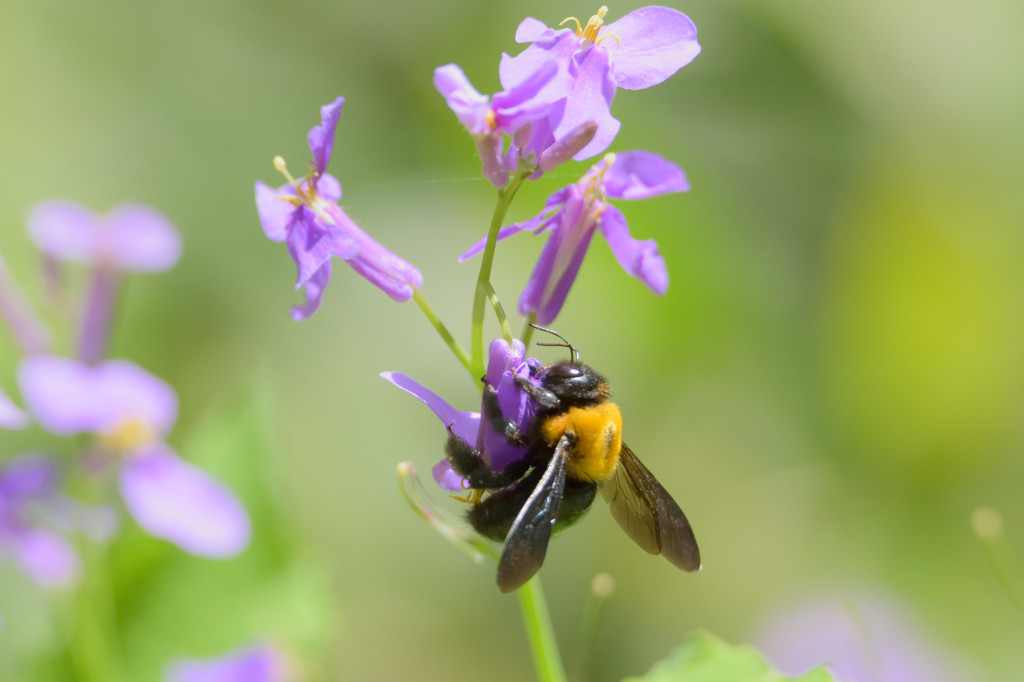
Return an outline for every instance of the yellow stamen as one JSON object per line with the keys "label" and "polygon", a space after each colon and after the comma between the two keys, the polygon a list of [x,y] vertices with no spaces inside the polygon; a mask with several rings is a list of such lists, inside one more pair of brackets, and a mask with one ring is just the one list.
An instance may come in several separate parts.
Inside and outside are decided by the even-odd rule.
{"label": "yellow stamen", "polygon": [[[591,175],[588,184],[583,190],[584,194],[588,199],[588,208],[593,205],[597,198],[605,199],[602,185],[604,176],[608,170],[616,161],[616,153],[608,153],[603,158],[603,165],[595,172]],[[603,205],[595,217],[599,216],[603,211],[604,207]]]}
{"label": "yellow stamen", "polygon": [[325,211],[322,205],[323,201],[316,192],[313,182],[318,176],[316,169],[311,163],[309,174],[301,181],[297,181],[289,172],[282,156],[275,156],[273,160],[274,168],[283,175],[286,179],[296,190],[298,196],[278,195],[278,198],[287,201],[297,207],[303,204],[313,211],[325,221],[330,222],[331,218]]}
{"label": "yellow stamen", "polygon": [[[463,497],[451,495],[452,499],[464,503],[468,503],[474,505],[478,505],[482,499],[483,496],[486,491],[481,489],[468,490],[467,494]],[[464,486],[467,485],[464,481]]]}
{"label": "yellow stamen", "polygon": [[596,44],[601,44],[601,42],[608,38],[614,38],[621,48],[621,39],[616,34],[610,33],[602,36],[596,41]]}
{"label": "yellow stamen", "polygon": [[137,418],[128,418],[118,423],[110,430],[100,435],[99,440],[104,449],[110,450],[115,452],[124,453],[133,451],[153,440],[154,432],[147,424]]}
{"label": "yellow stamen", "polygon": [[581,25],[579,21],[576,17],[568,17],[558,24],[561,26],[567,22],[572,21],[576,23],[576,32],[577,36],[582,35],[582,29]]}
{"label": "yellow stamen", "polygon": [[604,18],[608,11],[607,5],[599,8],[598,12],[589,19],[585,27],[581,26],[579,20],[575,17],[568,17],[558,24],[560,26],[570,21],[576,22],[576,34],[581,38],[592,41],[596,43],[598,34],[604,22]]}

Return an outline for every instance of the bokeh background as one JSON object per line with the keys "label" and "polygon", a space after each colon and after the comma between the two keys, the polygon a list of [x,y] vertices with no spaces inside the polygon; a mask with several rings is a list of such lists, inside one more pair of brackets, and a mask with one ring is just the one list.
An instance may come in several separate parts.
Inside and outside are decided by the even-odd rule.
{"label": "bokeh background", "polygon": [[[649,91],[619,91],[612,111],[624,124],[613,150],[653,149],[686,168],[693,191],[622,206],[636,237],[657,239],[670,270],[670,291],[659,299],[620,271],[605,244],[596,241],[556,327],[614,382],[630,444],[683,505],[698,533],[706,569],[691,577],[635,549],[602,508],[552,545],[543,573],[553,619],[568,660],[591,576],[605,570],[617,579],[588,670],[595,681],[641,673],[696,627],[742,643],[778,608],[832,593],[881,595],[907,612],[937,657],[957,659],[972,680],[1024,680],[1023,619],[1001,586],[969,520],[977,505],[993,505],[1007,520],[998,560],[1019,588],[1024,527],[1024,137],[1023,6],[1014,0],[863,0],[857,3],[692,0],[680,6],[697,23],[703,54],[667,82]],[[572,3],[182,1],[133,3],[38,0],[0,9],[0,250],[35,301],[42,301],[37,254],[23,230],[26,211],[37,200],[68,197],[102,211],[125,199],[144,201],[164,211],[185,235],[185,256],[173,272],[131,279],[114,339],[113,355],[133,359],[177,388],[183,412],[170,442],[244,490],[247,466],[260,467],[276,506],[255,513],[258,534],[276,527],[275,544],[224,564],[193,559],[155,541],[120,559],[126,680],[152,681],[169,656],[215,654],[262,635],[305,660],[314,679],[528,680],[532,668],[514,598],[496,592],[491,567],[474,566],[415,517],[398,496],[394,465],[411,459],[425,475],[440,453],[445,433],[421,405],[376,377],[383,370],[403,370],[464,409],[473,408],[475,390],[412,303],[400,306],[340,265],[319,314],[302,324],[289,320],[294,268],[283,247],[263,238],[253,203],[253,181],[279,182],[270,159],[280,153],[298,170],[309,158],[304,139],[324,102],[346,95],[331,169],[345,187],[344,207],[368,232],[421,267],[430,299],[456,334],[466,340],[475,264],[455,265],[455,255],[484,233],[494,202],[469,139],[430,83],[434,66],[457,61],[481,91],[495,91],[500,51],[516,51],[514,28],[527,15],[552,23],[597,7]],[[12,665],[54,645],[40,607],[8,564],[0,574],[0,654]],[[525,235],[499,249],[494,282],[511,311],[542,243]],[[237,575],[282,553],[302,558],[288,590],[238,597]],[[534,215],[549,192],[576,179],[582,167],[566,167],[521,191],[511,211],[515,220]],[[1,334],[0,383],[14,393],[15,345]],[[4,433],[0,456],[14,455],[34,436]],[[146,573],[153,555],[189,579]],[[636,7],[612,5],[609,21]]]}

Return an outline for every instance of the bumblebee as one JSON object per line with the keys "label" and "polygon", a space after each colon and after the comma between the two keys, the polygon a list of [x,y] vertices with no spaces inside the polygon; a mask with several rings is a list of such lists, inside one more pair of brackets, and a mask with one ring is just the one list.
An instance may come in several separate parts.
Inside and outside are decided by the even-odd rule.
{"label": "bumblebee", "polygon": [[485,382],[482,413],[510,445],[529,447],[526,456],[499,471],[493,469],[484,454],[450,431],[445,450],[455,472],[466,479],[469,490],[492,493],[470,508],[466,517],[479,534],[504,544],[498,566],[497,583],[502,593],[516,590],[537,573],[543,563],[550,538],[577,522],[589,510],[599,488],[616,521],[633,541],[650,554],[663,554],[672,564],[686,571],[700,570],[701,563],[696,540],[688,520],[672,497],[622,440],[622,418],[618,406],[609,400],[611,385],[593,368],[579,361],[579,352],[559,335],[542,327],[535,328],[557,335],[564,344],[537,344],[567,346],[572,359],[530,369],[532,381],[517,376],[517,385],[532,398],[537,414],[525,432],[502,414],[495,388]]}

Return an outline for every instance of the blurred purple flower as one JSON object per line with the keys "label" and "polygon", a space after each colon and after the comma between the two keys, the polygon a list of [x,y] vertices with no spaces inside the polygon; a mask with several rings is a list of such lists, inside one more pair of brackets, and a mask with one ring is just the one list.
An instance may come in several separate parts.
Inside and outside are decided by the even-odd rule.
{"label": "blurred purple flower", "polygon": [[[538,69],[513,87],[489,97],[481,94],[474,88],[460,67],[452,63],[435,69],[434,84],[458,118],[475,139],[483,164],[483,175],[499,189],[506,185],[510,175],[517,172],[522,164],[537,171],[530,177],[535,178],[566,161],[588,144],[596,131],[597,124],[586,121],[556,140],[551,131],[548,120],[558,94],[548,89],[546,98],[537,95],[559,70],[553,62],[539,64]],[[506,151],[503,135],[512,136],[512,141]]]}
{"label": "blurred purple flower", "polygon": [[918,629],[909,614],[890,600],[872,596],[857,595],[850,597],[839,596],[789,606],[769,614],[756,629],[754,642],[782,673],[796,676],[823,664],[840,682],[951,682],[977,678],[964,670],[962,662],[953,658],[945,648],[929,641]]}
{"label": "blurred purple flower", "polygon": [[183,659],[174,662],[167,667],[164,676],[165,682],[285,682],[295,679],[284,657],[271,647],[263,644],[255,644],[234,650],[220,657],[205,659]]}
{"label": "blurred purple flower", "polygon": [[36,205],[29,213],[28,223],[30,234],[43,253],[56,259],[107,267],[121,271],[155,272],[167,270],[177,263],[181,253],[181,239],[175,228],[165,216],[151,207],[140,204],[123,204],[116,207],[107,215],[100,216],[80,204],[68,201],[48,201]]}
{"label": "blurred purple flower", "polygon": [[2,389],[0,389],[0,428],[12,429],[16,430],[26,428],[29,423],[28,415],[14,404]]}
{"label": "blurred purple flower", "polygon": [[175,454],[163,441],[177,417],[177,399],[171,387],[129,361],[108,361],[92,367],[70,359],[36,355],[23,361],[19,369],[19,381],[28,408],[42,426],[56,435],[69,436],[84,432],[98,434],[100,450],[116,456],[120,467],[120,488],[127,508],[147,533],[167,539],[192,554],[210,557],[230,557],[244,549],[250,537],[250,524],[244,508],[230,491]]}
{"label": "blurred purple flower", "polygon": [[125,204],[115,207],[108,215],[100,216],[80,204],[67,201],[48,201],[36,205],[30,212],[28,221],[29,231],[38,246],[53,264],[57,261],[81,262],[93,266],[94,270],[80,332],[78,356],[83,362],[94,363],[103,358],[113,320],[113,306],[116,299],[120,272],[155,272],[167,270],[176,264],[181,254],[181,237],[165,216],[151,207],[140,204]]}
{"label": "blurred purple flower", "polygon": [[57,588],[71,587],[77,580],[81,571],[81,562],[72,545],[56,531],[80,530],[97,540],[107,540],[113,532],[116,522],[109,508],[82,505],[58,493],[59,469],[54,461],[40,456],[26,455],[5,463],[0,471],[0,560],[10,556],[28,577],[40,585]]}
{"label": "blurred purple flower", "polygon": [[638,9],[607,26],[603,23],[607,8],[602,6],[584,27],[577,22],[577,29],[551,29],[537,19],[527,18],[519,26],[516,33],[517,43],[533,43],[517,56],[503,55],[499,68],[502,87],[511,90],[532,77],[545,64],[556,64],[557,72],[536,96],[559,103],[549,109],[547,126],[553,139],[561,139],[584,123],[593,122],[597,127],[595,136],[573,157],[580,160],[599,154],[609,146],[620,128],[620,123],[610,115],[610,107],[618,87],[633,90],[648,88],[661,82],[694,59],[700,53],[695,24],[684,14],[668,7],[651,6]]}
{"label": "blurred purple flower", "polygon": [[[430,408],[446,428],[451,428],[455,435],[485,452],[492,466],[499,471],[526,455],[529,448],[511,446],[502,434],[495,432],[489,421],[480,419],[480,413],[456,410],[441,398],[404,374],[397,372],[384,372],[379,376],[418,399]],[[524,344],[516,339],[511,346],[503,339],[495,339],[490,346],[486,380],[496,391],[503,416],[513,420],[524,433],[534,417],[534,406],[528,395],[520,389],[516,382],[516,376],[533,381],[529,367],[539,367],[541,363],[534,358],[526,358]],[[454,472],[448,459],[444,458],[432,470],[435,479],[441,488],[453,491],[464,491],[464,479]]]}
{"label": "blurred purple flower", "polygon": [[296,289],[305,288],[306,303],[290,309],[294,320],[306,319],[316,311],[330,278],[332,256],[345,260],[354,270],[396,301],[405,301],[412,297],[415,289],[422,285],[422,275],[415,267],[389,251],[359,228],[336,203],[342,196],[340,182],[325,172],[333,147],[335,129],[340,116],[344,97],[338,97],[335,101],[321,108],[322,123],[309,131],[308,142],[314,158],[309,176],[297,182],[289,175],[282,159],[276,157],[275,165],[290,181],[276,190],[259,181],[255,182],[255,197],[262,228],[270,240],[286,243],[298,270]]}
{"label": "blurred purple flower", "polygon": [[[595,230],[601,231],[622,268],[660,295],[667,289],[668,279],[665,265],[653,240],[640,241],[631,237],[625,218],[607,199],[639,199],[690,189],[682,169],[653,153],[642,150],[608,155],[577,182],[552,194],[540,214],[529,220],[502,228],[497,237],[501,240],[528,229],[536,234],[550,233],[549,238],[519,301],[519,312],[524,315],[535,313],[537,323],[547,325],[557,316],[575,279]],[[486,242],[484,237],[459,258],[460,263],[482,251]]]}

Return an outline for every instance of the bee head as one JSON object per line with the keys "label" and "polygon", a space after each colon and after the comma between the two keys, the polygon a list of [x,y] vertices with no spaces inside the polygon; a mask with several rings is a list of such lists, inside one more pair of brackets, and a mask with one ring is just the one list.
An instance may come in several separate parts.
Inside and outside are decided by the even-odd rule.
{"label": "bee head", "polygon": [[591,367],[577,361],[562,361],[551,364],[542,371],[539,376],[542,386],[556,395],[563,405],[573,405],[599,403],[606,399],[610,393],[610,386],[604,378]]}

